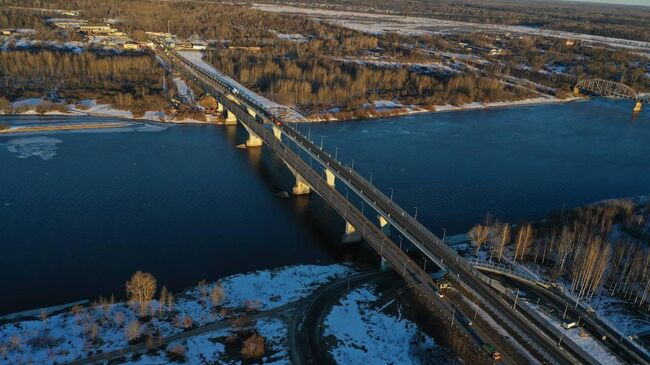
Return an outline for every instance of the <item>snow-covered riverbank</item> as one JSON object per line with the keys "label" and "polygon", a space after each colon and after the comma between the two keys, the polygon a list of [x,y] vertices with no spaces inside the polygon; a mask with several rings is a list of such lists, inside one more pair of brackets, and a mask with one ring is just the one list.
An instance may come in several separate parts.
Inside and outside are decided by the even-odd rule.
{"label": "snow-covered riverbank", "polygon": [[[331,281],[348,275],[354,272],[353,268],[343,265],[318,266],[314,265],[301,265],[235,275],[219,280],[218,284],[223,288],[223,299],[218,303],[214,302],[211,294],[218,282],[202,283],[179,294],[173,300],[152,300],[147,318],[141,318],[137,309],[124,302],[111,303],[108,299],[87,307],[76,306],[68,312],[53,315],[43,312],[39,317],[15,318],[0,326],[0,363],[29,363],[50,364],[66,362],[124,348],[154,335],[164,337],[209,324],[231,319],[257,311],[267,311],[292,303],[308,296],[317,288]],[[207,350],[199,337],[191,341],[197,341],[198,348],[193,350],[199,358],[210,353],[218,355],[223,345],[213,344]],[[262,325],[258,332],[270,338],[278,334]],[[272,328],[277,327],[277,323],[268,323]]]}

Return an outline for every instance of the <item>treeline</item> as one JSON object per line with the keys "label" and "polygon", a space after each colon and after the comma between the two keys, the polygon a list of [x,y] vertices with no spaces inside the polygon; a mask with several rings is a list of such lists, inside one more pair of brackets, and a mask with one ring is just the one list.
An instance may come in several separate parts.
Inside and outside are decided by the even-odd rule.
{"label": "treeline", "polygon": [[166,104],[162,95],[164,88],[164,69],[148,54],[116,54],[112,53],[104,54],[87,51],[78,53],[54,50],[15,50],[0,52],[0,96],[10,100],[28,97],[42,97],[49,93],[70,101],[82,99],[95,99],[99,102],[110,103],[119,108],[131,110],[137,113],[148,110],[161,110]]}
{"label": "treeline", "polygon": [[484,224],[476,225],[470,232],[470,238],[476,248],[476,255],[482,247],[487,247],[489,260],[504,261],[525,261],[549,268],[552,280],[566,278],[566,282],[573,293],[582,300],[590,301],[604,288],[609,295],[621,297],[633,304],[650,310],[650,254],[648,244],[650,240],[650,203],[641,203],[628,200],[615,200],[580,208],[567,213],[562,213],[553,219],[537,225],[523,224],[513,233],[510,224],[493,221],[488,217]]}
{"label": "treeline", "polygon": [[520,99],[532,96],[529,91],[509,87],[494,79],[477,77],[472,75],[456,76],[425,74],[409,70],[404,67],[384,68],[368,64],[347,63],[328,57],[319,56],[319,52],[312,52],[308,50],[285,54],[272,52],[252,53],[239,50],[222,49],[206,52],[206,59],[218,69],[236,79],[244,85],[280,103],[295,106],[307,115],[338,107],[341,112],[353,112],[367,104],[379,100],[397,100],[401,103],[424,106],[451,104],[461,105],[468,102],[479,101],[483,102]]}

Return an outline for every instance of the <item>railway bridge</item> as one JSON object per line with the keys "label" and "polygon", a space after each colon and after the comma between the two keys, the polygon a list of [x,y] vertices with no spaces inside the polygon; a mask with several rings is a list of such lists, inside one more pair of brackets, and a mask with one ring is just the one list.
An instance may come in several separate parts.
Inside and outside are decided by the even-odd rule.
{"label": "railway bridge", "polygon": [[[241,123],[248,133],[246,145],[251,147],[265,145],[284,161],[297,180],[293,189],[294,194],[305,194],[314,192],[331,205],[346,222],[346,232],[344,239],[348,241],[363,239],[376,251],[384,263],[390,265],[407,283],[415,288],[427,301],[443,308],[451,304],[442,300],[437,284],[423,268],[408,256],[389,236],[388,227],[393,228],[409,241],[427,258],[449,273],[450,278],[474,294],[489,314],[531,351],[546,359],[549,364],[592,364],[598,362],[574,343],[562,338],[558,331],[548,331],[548,324],[531,322],[527,314],[531,311],[524,302],[514,307],[488,284],[485,275],[459,255],[397,204],[356,172],[349,166],[342,165],[339,161],[264,106],[253,96],[239,90],[223,78],[200,67],[161,45],[162,56],[189,79],[193,81],[216,99],[225,116],[226,123]],[[337,189],[338,182],[342,184],[352,193],[356,194],[363,202],[361,210]],[[370,208],[378,214],[378,224],[374,224],[368,217],[364,207]]]}
{"label": "railway bridge", "polygon": [[587,80],[582,80],[577,83],[574,88],[574,94],[578,95],[582,92],[584,92],[601,96],[605,96],[631,99],[635,101],[634,112],[640,112],[642,108],[642,103],[650,103],[650,94],[641,94],[630,87],[622,83],[600,79],[585,79]]}

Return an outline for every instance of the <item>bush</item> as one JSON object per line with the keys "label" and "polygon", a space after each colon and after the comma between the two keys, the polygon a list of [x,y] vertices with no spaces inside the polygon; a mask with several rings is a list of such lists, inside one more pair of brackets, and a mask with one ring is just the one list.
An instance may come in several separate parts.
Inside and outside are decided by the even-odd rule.
{"label": "bush", "polygon": [[185,346],[178,344],[174,345],[170,345],[167,349],[166,352],[168,356],[168,357],[171,361],[184,362],[186,359],[185,354],[187,350]]}
{"label": "bush", "polygon": [[265,351],[264,338],[257,334],[253,334],[247,339],[243,342],[243,346],[241,352],[242,356],[246,359],[259,359],[264,355]]}

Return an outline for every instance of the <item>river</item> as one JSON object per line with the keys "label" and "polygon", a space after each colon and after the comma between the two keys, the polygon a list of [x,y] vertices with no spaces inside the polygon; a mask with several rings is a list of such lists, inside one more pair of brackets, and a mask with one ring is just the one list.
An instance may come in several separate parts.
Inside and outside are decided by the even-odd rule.
{"label": "river", "polygon": [[[369,257],[359,245],[341,246],[342,220],[316,196],[282,199],[280,192],[291,190],[292,176],[267,149],[247,150],[233,147],[245,141],[245,133],[240,129],[209,125],[197,126],[151,124],[151,128],[128,128],[121,132],[50,133],[0,137],[0,276],[3,286],[0,307],[2,313],[111,295],[123,296],[125,280],[136,270],[148,271],[174,292],[204,279],[211,280],[235,273],[298,263],[324,263]],[[650,193],[650,113],[645,111],[633,118],[629,101],[594,100],[589,102],[448,113],[424,114],[381,120],[298,125],[299,129],[319,143],[322,135],[324,147],[366,176],[388,193],[393,187],[395,200],[414,213],[417,205],[418,218],[436,234],[462,232],[483,219],[486,212],[508,221],[542,217],[550,211],[603,199]],[[4,118],[0,123],[23,124],[36,117]],[[104,118],[83,118],[87,123],[108,120]]]}

